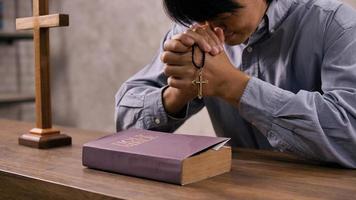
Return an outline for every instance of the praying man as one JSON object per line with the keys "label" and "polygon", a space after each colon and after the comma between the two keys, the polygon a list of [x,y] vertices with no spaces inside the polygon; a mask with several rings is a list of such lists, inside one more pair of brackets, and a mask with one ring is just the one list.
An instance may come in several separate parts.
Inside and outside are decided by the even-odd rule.
{"label": "praying man", "polygon": [[165,11],[176,23],[164,37],[159,52],[152,62],[124,83],[116,95],[116,123],[118,131],[130,128],[138,128],[169,132],[173,132],[190,117],[206,106],[215,131],[218,136],[231,137],[231,146],[261,149],[270,149],[293,153],[304,158],[337,164],[350,168],[356,168],[356,11],[351,7],[336,0],[164,0]]}

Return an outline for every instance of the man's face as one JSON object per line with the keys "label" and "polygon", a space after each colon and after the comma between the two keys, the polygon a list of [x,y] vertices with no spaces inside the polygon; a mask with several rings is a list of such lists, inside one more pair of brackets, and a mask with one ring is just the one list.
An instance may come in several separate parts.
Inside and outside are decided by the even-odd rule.
{"label": "man's face", "polygon": [[219,27],[224,30],[225,39],[225,43],[229,45],[235,45],[243,43],[248,40],[249,37],[254,33],[261,21],[266,11],[267,7],[266,0],[234,0],[243,7],[238,9],[232,13],[223,13],[217,18],[208,22],[212,28]]}

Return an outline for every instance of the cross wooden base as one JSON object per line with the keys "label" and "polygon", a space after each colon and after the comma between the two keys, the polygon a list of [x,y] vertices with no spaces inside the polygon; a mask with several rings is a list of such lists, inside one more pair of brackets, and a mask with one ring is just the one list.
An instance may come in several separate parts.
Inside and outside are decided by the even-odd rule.
{"label": "cross wooden base", "polygon": [[30,133],[27,133],[19,137],[19,144],[22,145],[34,148],[43,149],[53,148],[55,147],[66,146],[71,145],[72,141],[71,137],[64,134],[61,134],[59,130],[53,129],[41,129],[35,128],[30,131]]}

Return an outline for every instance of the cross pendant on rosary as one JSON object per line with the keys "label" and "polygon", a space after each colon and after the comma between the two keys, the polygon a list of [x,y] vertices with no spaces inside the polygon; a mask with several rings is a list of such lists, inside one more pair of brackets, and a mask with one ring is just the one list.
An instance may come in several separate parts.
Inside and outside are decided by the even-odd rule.
{"label": "cross pendant on rosary", "polygon": [[200,49],[195,45],[193,45],[192,50],[192,62],[194,66],[198,69],[198,77],[194,80],[192,82],[193,85],[199,84],[198,89],[198,95],[197,95],[199,99],[202,99],[203,97],[203,84],[208,84],[208,80],[204,80],[203,77],[203,68],[205,64],[205,52],[201,51],[202,55],[201,60],[201,64],[199,65],[196,63],[194,57],[195,53],[195,49],[197,48]]}
{"label": "cross pendant on rosary", "polygon": [[201,99],[203,98],[203,84],[207,84],[208,82],[208,80],[203,80],[203,75],[202,71],[203,72],[202,68],[200,69],[199,70],[199,74],[196,80],[193,80],[192,82],[195,86],[195,84],[199,84],[198,91],[198,98]]}

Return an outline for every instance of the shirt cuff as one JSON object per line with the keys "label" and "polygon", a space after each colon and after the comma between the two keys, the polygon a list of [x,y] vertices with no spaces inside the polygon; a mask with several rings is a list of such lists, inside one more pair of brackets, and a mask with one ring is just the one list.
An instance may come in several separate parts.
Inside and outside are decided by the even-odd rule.
{"label": "shirt cuff", "polygon": [[282,106],[293,97],[293,93],[282,89],[270,84],[252,76],[248,83],[240,100],[239,110],[242,117],[256,127],[268,138],[269,134],[272,129],[272,125],[274,118],[274,114],[278,108]]}
{"label": "shirt cuff", "polygon": [[185,109],[185,113],[181,113],[182,118],[178,117],[174,117],[167,114],[163,105],[163,102],[162,97],[163,91],[168,87],[164,87],[160,89],[145,96],[144,105],[144,111],[143,109],[144,115],[144,123],[146,128],[149,129],[165,126],[186,120],[186,119],[188,115],[189,104],[187,105]]}

